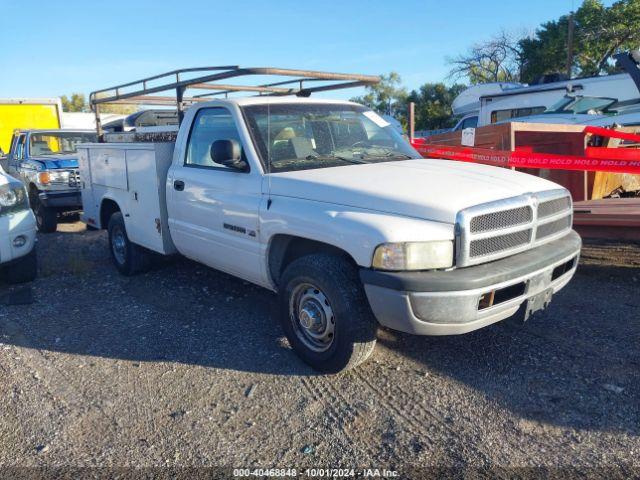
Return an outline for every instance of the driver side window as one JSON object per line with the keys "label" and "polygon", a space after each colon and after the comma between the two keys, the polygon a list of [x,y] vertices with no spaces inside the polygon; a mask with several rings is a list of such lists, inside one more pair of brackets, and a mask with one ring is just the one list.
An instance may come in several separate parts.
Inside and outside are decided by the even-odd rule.
{"label": "driver side window", "polygon": [[23,134],[18,137],[16,141],[16,146],[14,154],[13,163],[18,164],[24,158],[25,154],[25,145],[26,135]]}
{"label": "driver side window", "polygon": [[[185,162],[185,166],[231,170],[232,169],[223,165],[213,162],[210,153],[212,143],[218,140],[235,140],[242,146],[240,138],[235,122],[231,114],[226,108],[219,107],[200,109],[197,113],[193,123],[189,138]],[[244,158],[244,151],[242,151],[242,158]]]}

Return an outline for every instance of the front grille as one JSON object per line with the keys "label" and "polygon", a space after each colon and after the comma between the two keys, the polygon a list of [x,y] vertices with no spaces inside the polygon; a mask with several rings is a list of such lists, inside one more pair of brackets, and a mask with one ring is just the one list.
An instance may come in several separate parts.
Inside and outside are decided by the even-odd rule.
{"label": "front grille", "polygon": [[78,171],[72,171],[74,172],[70,172],[69,181],[69,186],[74,188],[80,186],[80,175]]}
{"label": "front grille", "polygon": [[502,229],[515,226],[526,224],[532,221],[533,215],[532,207],[526,206],[502,211],[489,213],[475,217],[471,220],[470,229],[472,233],[476,233]]}
{"label": "front grille", "polygon": [[456,222],[456,266],[463,267],[483,263],[508,256],[534,247],[540,244],[554,239],[570,230],[572,222],[571,198],[566,190],[554,190],[530,194],[471,207],[459,212]]}
{"label": "front grille", "polygon": [[571,216],[566,216],[554,221],[539,225],[537,229],[536,236],[537,239],[541,239],[549,236],[571,227]]}
{"label": "front grille", "polygon": [[538,211],[538,217],[543,218],[548,217],[563,211],[570,209],[571,202],[569,197],[564,197],[553,200],[543,202],[539,204]]}
{"label": "front grille", "polygon": [[516,248],[530,243],[532,234],[532,230],[529,229],[503,235],[470,241],[470,257],[475,258],[489,255],[493,255],[499,252]]}

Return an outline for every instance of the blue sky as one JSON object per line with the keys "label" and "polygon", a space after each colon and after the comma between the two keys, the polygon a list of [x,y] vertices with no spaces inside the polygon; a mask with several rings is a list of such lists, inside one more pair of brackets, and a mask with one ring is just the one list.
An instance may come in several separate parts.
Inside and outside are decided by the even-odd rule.
{"label": "blue sky", "polygon": [[[414,88],[425,82],[443,80],[447,73],[446,57],[463,52],[469,45],[487,38],[499,30],[532,32],[541,22],[554,19],[580,5],[581,0],[405,0],[334,1],[330,0],[266,1],[240,0],[228,1],[203,0],[163,1],[139,0],[98,2],[92,1],[0,0],[4,20],[0,28],[0,97],[47,97],[78,92],[84,93],[177,68],[214,65],[271,66],[376,74],[398,71],[407,87]],[[359,93],[354,90],[342,95],[350,96]]]}

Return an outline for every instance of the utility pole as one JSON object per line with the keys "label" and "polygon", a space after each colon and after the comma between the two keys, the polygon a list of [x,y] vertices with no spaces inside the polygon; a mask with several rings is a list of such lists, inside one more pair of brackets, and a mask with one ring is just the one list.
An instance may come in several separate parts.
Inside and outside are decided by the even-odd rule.
{"label": "utility pole", "polygon": [[572,72],[574,49],[574,13],[575,12],[571,11],[569,16],[568,23],[568,29],[567,52],[567,61],[566,70],[568,78],[572,78]]}
{"label": "utility pole", "polygon": [[408,133],[410,142],[413,142],[415,134],[415,102],[410,102],[408,106]]}

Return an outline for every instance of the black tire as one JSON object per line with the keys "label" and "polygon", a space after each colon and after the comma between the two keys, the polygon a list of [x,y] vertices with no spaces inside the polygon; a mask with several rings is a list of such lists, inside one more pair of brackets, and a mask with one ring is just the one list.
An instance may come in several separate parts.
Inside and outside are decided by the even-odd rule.
{"label": "black tire", "polygon": [[[300,257],[287,266],[281,277],[279,296],[281,324],[292,347],[302,359],[316,370],[327,373],[335,373],[353,368],[364,362],[372,353],[376,344],[377,323],[370,308],[356,269],[348,260],[335,255],[321,253]],[[309,292],[308,303],[314,304],[314,292],[326,301],[328,315],[320,314],[320,325],[325,325],[324,317],[332,314],[334,319],[332,339],[329,347],[308,346],[314,343],[303,331],[309,331],[295,311],[301,312],[298,302],[300,289]],[[319,352],[318,348],[327,348]],[[321,330],[325,327],[319,326]]]}
{"label": "black tire", "polygon": [[37,276],[37,255],[35,246],[30,253],[12,263],[10,266],[5,267],[7,283],[11,284],[16,284],[29,282],[34,280]]}
{"label": "black tire", "polygon": [[[108,232],[110,252],[114,264],[120,273],[126,276],[131,276],[145,271],[149,269],[151,261],[150,254],[146,249],[130,241],[126,232],[124,218],[121,212],[116,212],[110,217],[108,225]],[[116,247],[113,246],[116,241]]]}
{"label": "black tire", "polygon": [[56,210],[51,208],[46,207],[38,201],[34,212],[36,219],[38,231],[42,233],[51,233],[56,232],[57,228],[58,220],[58,215]]}

